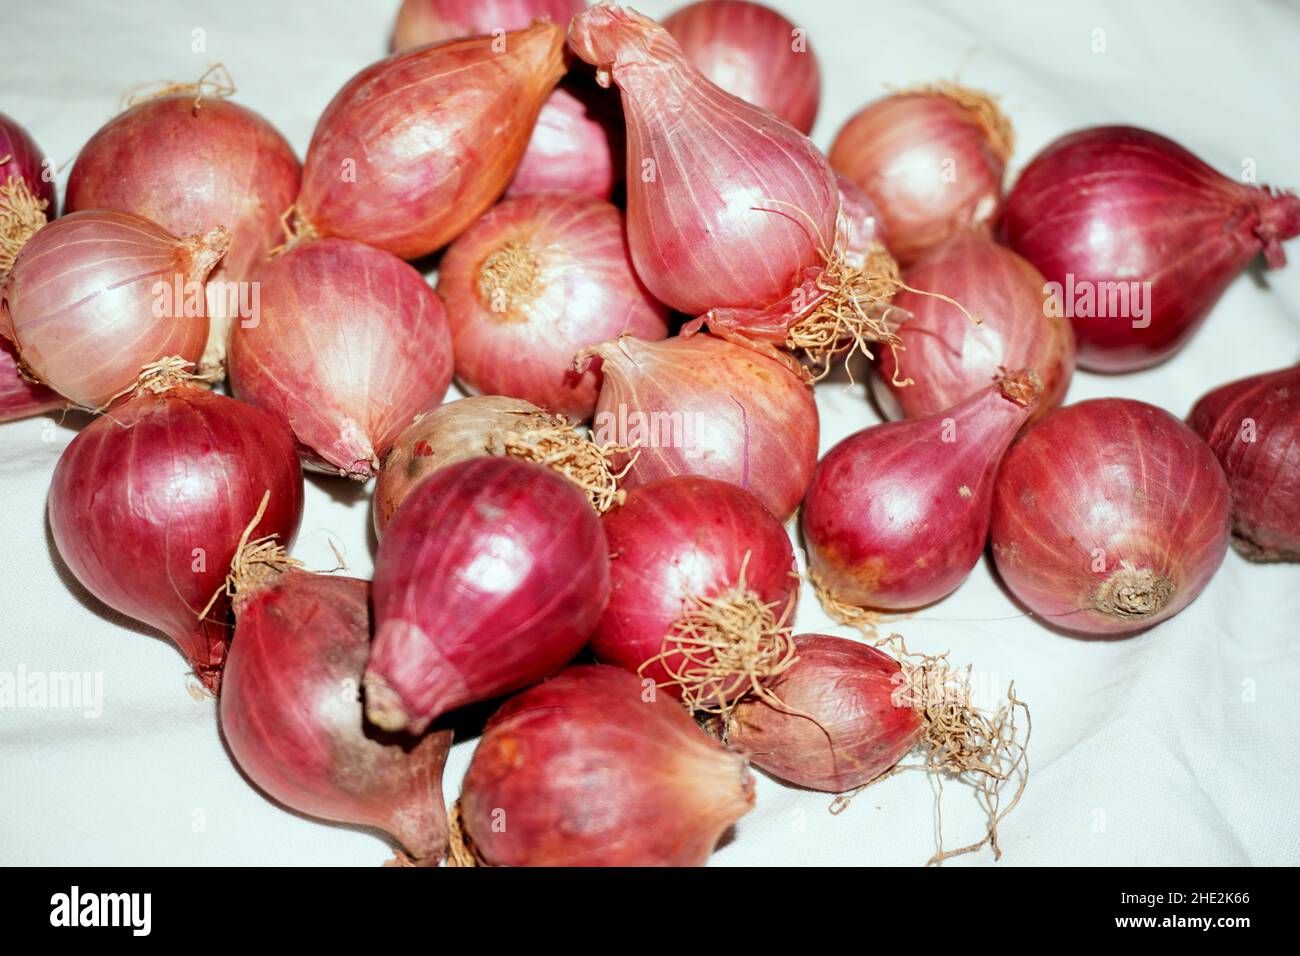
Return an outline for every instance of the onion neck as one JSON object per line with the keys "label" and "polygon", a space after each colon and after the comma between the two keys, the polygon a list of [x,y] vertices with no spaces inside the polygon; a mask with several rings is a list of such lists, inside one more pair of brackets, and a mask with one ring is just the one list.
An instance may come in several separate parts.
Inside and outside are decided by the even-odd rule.
{"label": "onion neck", "polygon": [[1136,568],[1125,560],[1098,588],[1094,597],[1095,607],[1104,614],[1122,620],[1136,621],[1149,618],[1159,613],[1168,605],[1176,590],[1174,584],[1170,579],[1147,568]]}
{"label": "onion neck", "polygon": [[231,238],[229,230],[223,226],[217,226],[205,235],[194,234],[180,241],[183,259],[183,270],[187,280],[201,283],[205,280],[229,248]]}
{"label": "onion neck", "polygon": [[1256,234],[1264,243],[1264,254],[1268,268],[1280,268],[1286,264],[1286,255],[1280,243],[1300,235],[1300,197],[1291,193],[1269,193],[1266,200],[1262,205],[1260,211],[1261,224],[1256,228]]}

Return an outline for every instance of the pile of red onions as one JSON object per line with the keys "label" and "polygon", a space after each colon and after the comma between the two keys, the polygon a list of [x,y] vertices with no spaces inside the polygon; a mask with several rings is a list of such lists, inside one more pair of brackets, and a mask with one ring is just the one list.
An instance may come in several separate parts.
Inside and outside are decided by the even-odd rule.
{"label": "pile of red onions", "polygon": [[56,214],[56,195],[53,165],[46,162],[39,147],[25,128],[0,111],[0,279],[10,269],[18,252],[34,232]]}
{"label": "pile of red onions", "polygon": [[416,270],[395,256],[351,240],[327,239],[298,245],[269,261],[255,274],[260,303],[257,315],[235,323],[230,336],[229,372],[235,396],[274,413],[289,425],[310,467],[364,481],[373,475],[399,433],[418,415],[440,402],[450,383],[452,371],[451,337],[441,301]]}
{"label": "pile of red onions", "polygon": [[1270,268],[1286,264],[1281,242],[1300,234],[1300,197],[1234,181],[1222,175],[1181,146],[1158,134],[1132,127],[1112,126],[1084,129],[1056,140],[1030,162],[1007,197],[1001,230],[1008,244],[1037,267],[1049,282],[1057,310],[1074,321],[1080,367],[1103,372],[1127,372],[1152,366],[1172,355],[1191,337],[1233,278],[1262,251]]}
{"label": "pile of red onions", "polygon": [[925,89],[894,94],[875,101],[851,118],[838,133],[829,155],[830,165],[862,189],[873,201],[883,216],[891,253],[905,266],[953,235],[975,224],[991,222],[998,211],[1005,168],[1014,143],[1011,127],[989,96],[947,83]]}
{"label": "pile of red onions", "polygon": [[1226,555],[1231,523],[1228,486],[1214,453],[1192,430],[1165,411],[1140,401],[1100,398],[1064,407],[1028,431],[1004,457],[995,491],[990,539],[998,571],[1012,594],[1047,623],[1069,631],[1097,635],[1125,635],[1144,629],[1183,610],[1204,588]]}
{"label": "pile of red onions", "polygon": [[1234,545],[1241,554],[1254,561],[1300,561],[1300,365],[1227,383],[1204,396],[1193,408],[1188,420],[1191,427],[1210,445],[1226,475],[1232,500]]}
{"label": "pile of red onions", "polygon": [[811,131],[820,104],[821,82],[819,65],[804,33],[778,12],[762,4],[745,0],[697,0],[671,14],[662,23],[680,46],[686,57],[699,72],[725,91],[768,110],[805,135]]}
{"label": "pile of red onions", "polygon": [[368,720],[385,730],[421,732],[433,719],[453,709],[519,689],[558,670],[578,653],[599,619],[609,594],[609,555],[599,518],[579,489],[544,466],[510,457],[480,457],[441,469],[417,485],[390,522],[376,560],[374,581],[375,639],[364,679]]}
{"label": "pile of red onions", "polygon": [[635,274],[629,256],[621,211],[606,201],[576,192],[547,192],[503,200],[451,244],[440,263],[438,286],[451,325],[457,377],[474,391],[523,399],[551,411],[583,420],[592,417],[600,379],[597,370],[575,371],[574,358],[580,350],[627,334],[648,341],[666,337],[668,310],[650,296]]}
{"label": "pile of red onions", "polygon": [[561,26],[586,6],[584,0],[404,0],[399,10],[391,42],[392,52],[402,52],[424,45],[463,37],[526,29],[537,19],[547,19]]}
{"label": "pile of red onions", "polygon": [[1074,340],[1068,319],[1045,308],[1046,292],[1041,274],[1017,254],[994,242],[983,229],[963,230],[925,256],[904,274],[910,288],[897,293],[893,304],[909,316],[898,329],[899,349],[881,351],[875,391],[890,417],[917,417],[936,413],[957,404],[995,380],[1003,369],[1031,369],[1038,375],[1043,390],[1031,421],[1040,419],[1062,403],[1074,371]]}
{"label": "pile of red onions", "polygon": [[169,387],[159,382],[83,429],[64,451],[53,474],[49,498],[49,520],[55,543],[69,569],[89,591],[109,606],[168,635],[185,655],[204,684],[216,691],[229,637],[229,599],[222,594],[228,570],[246,531],[255,539],[270,535],[286,547],[296,532],[303,508],[303,481],[291,436],[271,414],[185,383]]}
{"label": "pile of red onions", "polygon": [[491,719],[475,751],[459,802],[467,843],[480,863],[516,866],[699,866],[705,863],[723,834],[754,805],[753,780],[744,759],[708,738],[674,700],[645,693],[641,680],[617,667],[574,666],[507,701]]}
{"label": "pile of red onions", "polygon": [[810,569],[834,601],[858,607],[895,610],[921,607],[948,595],[964,581],[982,554],[988,532],[995,477],[1003,454],[1034,411],[1041,385],[1032,371],[1022,371],[1004,377],[954,407],[934,415],[871,427],[850,436],[826,454],[818,465],[801,514]]}
{"label": "pile of red onions", "polygon": [[442,797],[442,773],[453,733],[445,729],[416,739],[377,734],[365,725],[359,690],[370,643],[369,581],[313,574],[287,568],[280,551],[260,558],[236,562],[235,635],[225,667],[220,704],[221,730],[239,767],[265,793],[294,810],[328,820],[376,827],[390,834],[416,862],[436,865],[446,852],[447,824]]}
{"label": "pile of red onions", "polygon": [[650,343],[627,337],[595,347],[589,352],[600,359],[603,381],[591,430],[595,442],[634,449],[614,457],[618,469],[628,468],[620,484],[629,489],[656,479],[681,475],[700,475],[726,481],[752,492],[782,522],[792,514],[807,489],[817,457],[818,413],[810,388],[785,365],[750,349],[705,334]]}
{"label": "pile of red onions", "polygon": [[502,194],[519,164],[541,106],[564,72],[562,28],[540,21],[527,29],[497,37],[476,37],[396,54],[361,71],[334,97],[317,124],[304,164],[302,188],[296,202],[296,228],[301,237],[344,236],[410,259],[432,252],[456,237]]}
{"label": "pile of red onions", "polygon": [[148,219],[126,212],[86,211],[62,217],[35,233],[19,254],[0,293],[0,333],[14,343],[23,365],[42,381],[73,402],[89,408],[102,408],[129,392],[144,367],[171,356],[195,363],[201,357],[208,335],[204,281],[229,244],[229,235],[220,225],[206,235],[180,239]]}

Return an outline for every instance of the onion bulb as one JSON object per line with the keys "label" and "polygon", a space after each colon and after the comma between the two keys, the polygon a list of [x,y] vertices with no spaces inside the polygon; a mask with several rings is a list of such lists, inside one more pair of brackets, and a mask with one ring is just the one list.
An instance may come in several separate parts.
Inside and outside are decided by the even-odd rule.
{"label": "onion bulb", "polygon": [[18,252],[30,237],[56,214],[57,201],[52,164],[46,161],[39,147],[23,127],[0,111],[0,281],[13,264]]}
{"label": "onion bulb", "polygon": [[555,190],[573,190],[608,201],[623,178],[624,144],[623,119],[618,104],[584,79],[570,73],[543,104],[527,148],[506,194],[512,196]]}
{"label": "onion bulb", "polygon": [[24,376],[11,344],[6,340],[0,337],[0,423],[33,416],[49,410],[65,407],[68,402],[55,392],[44,386],[31,381]]}
{"label": "onion bulb", "polygon": [[474,35],[491,34],[494,30],[507,31],[527,29],[535,19],[548,19],[563,28],[571,17],[585,6],[584,0],[403,0],[395,25],[391,46],[393,52],[402,52],[416,47]]}

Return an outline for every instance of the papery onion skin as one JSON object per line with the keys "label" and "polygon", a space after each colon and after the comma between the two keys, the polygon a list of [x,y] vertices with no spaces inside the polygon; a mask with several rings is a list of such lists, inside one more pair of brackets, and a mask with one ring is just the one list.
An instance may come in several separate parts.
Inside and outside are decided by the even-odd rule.
{"label": "papery onion skin", "polygon": [[906,683],[898,661],[879,650],[849,639],[818,634],[800,634],[793,638],[798,656],[796,664],[770,681],[766,688],[785,706],[784,710],[753,694],[739,701],[725,720],[728,746],[747,756],[752,764],[791,784],[837,794],[861,787],[896,765],[919,741],[925,725],[921,710],[896,703]]}
{"label": "papery onion skin", "polygon": [[593,353],[602,359],[603,382],[593,421],[593,437],[599,444],[638,445],[636,452],[614,457],[618,470],[632,462],[619,485],[627,490],[660,478],[692,474],[728,481],[751,492],[782,522],[792,515],[807,488],[816,464],[819,420],[811,390],[784,365],[751,349],[706,335],[650,343],[628,338],[596,347]]}
{"label": "papery onion skin", "polygon": [[608,201],[624,177],[625,139],[623,117],[617,102],[596,87],[586,78],[577,78],[572,74],[562,81],[542,106],[528,146],[506,193],[507,197],[554,190],[576,190]]}
{"label": "papery onion skin", "polygon": [[[665,479],[631,489],[622,505],[602,518],[612,556],[610,598],[591,641],[591,649],[600,662],[617,665],[635,673],[664,650],[664,640],[694,598],[712,598],[743,583],[764,604],[776,604],[775,615],[792,621],[798,589],[794,555],[785,529],[753,495],[724,482],[691,476]],[[660,692],[678,697],[681,689],[671,685],[668,665],[676,669],[675,654],[664,661],[656,661],[639,672],[662,687]]]}
{"label": "papery onion skin", "polygon": [[585,0],[404,0],[398,13],[391,43],[392,52],[401,52],[417,47],[473,35],[490,34],[494,30],[524,30],[536,19],[548,19],[563,28],[571,17],[585,7]]}
{"label": "papery onion skin", "polygon": [[253,531],[255,538],[273,534],[287,548],[297,530],[303,507],[303,479],[289,432],[268,413],[203,389],[182,385],[160,393],[144,392],[84,428],[64,451],[53,474],[49,498],[49,518],[54,540],[68,568],[92,594],[118,611],[166,633],[183,652],[204,684],[215,691],[230,634],[227,622],[230,600],[221,595],[202,619],[198,616],[223,585],[241,537],[267,495],[267,509]]}
{"label": "papery onion skin", "polygon": [[47,163],[40,148],[24,127],[0,111],[0,281],[11,266],[18,252],[29,237],[57,214],[57,200],[52,163]]}
{"label": "papery onion skin", "polygon": [[16,420],[37,415],[45,411],[66,407],[68,401],[45,386],[28,381],[20,373],[17,357],[10,342],[0,337],[0,423]]}
{"label": "papery onion skin", "polygon": [[326,239],[297,245],[265,263],[255,276],[261,294],[257,322],[241,320],[231,329],[229,372],[234,396],[277,414],[290,426],[309,467],[362,480],[370,478],[398,435],[416,416],[441,402],[452,376],[451,335],[441,300],[415,269],[393,255],[350,240]]}
{"label": "papery onion skin", "polygon": [[25,245],[0,292],[0,334],[14,342],[23,363],[38,379],[78,405],[99,409],[124,396],[139,377],[142,367],[171,356],[197,362],[207,340],[209,328],[202,284],[229,242],[221,227],[206,235],[180,239],[149,220],[127,212],[85,211],[65,216],[39,230]]}
{"label": "papery onion skin", "polygon": [[621,669],[598,665],[574,666],[507,701],[490,720],[472,760],[461,793],[464,828],[479,856],[488,864],[519,866],[702,866],[725,831],[754,805],[753,779],[741,757],[724,749],[702,732],[674,700],[648,693],[642,681]]}
{"label": "papery onion skin", "polygon": [[635,274],[628,253],[621,211],[606,201],[575,192],[549,192],[503,200],[451,244],[440,264],[438,286],[451,324],[457,377],[475,392],[521,398],[550,411],[580,419],[590,418],[595,408],[600,378],[598,370],[575,371],[574,359],[579,350],[628,334],[644,340],[662,340],[668,333],[668,309],[651,297]]}
{"label": "papery onion skin", "polygon": [[[1074,321],[1080,367],[1099,372],[1128,372],[1155,365],[1172,355],[1194,334],[1233,278],[1261,251],[1272,268],[1286,263],[1281,242],[1300,233],[1300,198],[1232,181],[1168,138],[1142,129],[1114,126],[1085,129],[1057,139],[1031,160],[1008,195],[1000,227],[1006,243],[1036,266],[1054,287],[1060,309]],[[1107,317],[1088,316],[1087,294],[1094,298],[1093,313],[1104,298]]]}
{"label": "papery onion skin", "polygon": [[828,155],[831,166],[856,184],[874,201],[884,218],[891,253],[904,266],[912,264],[926,252],[971,225],[992,222],[999,208],[1004,173],[1011,146],[983,114],[941,91],[893,93],[870,104],[854,116],[840,130]]}
{"label": "papery onion skin", "polygon": [[818,110],[822,90],[819,64],[805,36],[784,16],[767,6],[745,0],[701,0],[679,9],[662,21],[693,65],[707,78],[731,94],[769,110],[805,135],[811,132]]}
{"label": "papery onion skin", "polygon": [[949,410],[927,417],[869,427],[838,443],[819,463],[801,513],[810,570],[837,600],[856,606],[892,610],[916,608],[938,601],[961,585],[982,555],[989,527],[991,503],[999,460],[1033,411],[1039,390],[1032,373],[1020,372],[987,387]]}
{"label": "papery onion skin", "polygon": [[236,627],[223,675],[220,714],[222,734],[241,770],[267,795],[291,809],[326,820],[376,827],[392,835],[415,861],[436,864],[446,852],[447,823],[442,794],[443,767],[453,738],[450,730],[434,731],[419,739],[377,733],[366,727],[359,693],[370,641],[369,581],[289,570],[269,573],[260,583],[239,590],[234,599]]}
{"label": "papery onion skin", "polygon": [[1129,636],[1177,613],[1197,597],[1222,562],[1230,537],[1229,488],[1213,452],[1192,430],[1164,410],[1133,400],[1112,398],[1085,401],[1061,408],[1024,434],[1003,460],[995,490],[990,539],[999,575],[1015,597],[1049,625],[1080,634]]}
{"label": "papery onion skin", "polygon": [[[997,379],[1001,369],[1034,369],[1044,388],[1030,422],[1040,420],[1062,403],[1074,372],[1074,338],[1068,319],[1045,310],[1045,281],[1035,268],[1017,254],[995,243],[985,231],[977,229],[959,233],[916,263],[903,277],[909,286],[922,292],[901,290],[892,303],[910,315],[898,329],[900,350],[882,349],[878,357],[880,374],[872,384],[890,418],[926,416],[954,406]],[[976,325],[954,304],[925,292],[948,296],[980,322]],[[895,384],[912,378],[912,385]]]}
{"label": "papery onion skin", "polygon": [[[120,210],[146,217],[178,236],[205,233],[220,225],[230,231],[230,248],[210,277],[216,282],[248,282],[254,269],[283,238],[280,217],[293,202],[300,188],[301,166],[287,140],[262,116],[236,103],[217,97],[203,97],[196,108],[194,92],[161,96],[134,105],[102,126],[80,151],[70,173],[65,198],[65,212],[96,209]],[[239,304],[226,287],[209,287],[209,312],[214,322],[204,362],[218,367],[225,352],[225,336]]]}
{"label": "papery onion skin", "polygon": [[1227,383],[1199,399],[1189,415],[1188,424],[1210,445],[1226,475],[1232,500],[1234,545],[1240,554],[1254,561],[1300,561],[1300,365]]}
{"label": "papery onion skin", "polygon": [[836,174],[836,180],[839,191],[840,209],[838,220],[838,233],[846,254],[852,261],[861,264],[876,243],[889,245],[882,217],[874,203],[858,186],[841,174]]}
{"label": "papery onion skin", "polygon": [[503,194],[525,150],[541,106],[564,72],[562,28],[540,21],[529,28],[497,38],[477,37],[395,54],[361,71],[333,98],[316,126],[304,166],[302,188],[295,205],[299,235],[349,237],[408,259],[431,253],[458,235]]}
{"label": "papery onion skin", "polygon": [[457,707],[514,691],[556,671],[578,654],[602,613],[609,593],[609,558],[604,533],[596,512],[576,486],[543,466],[509,457],[483,457],[446,467],[420,483],[394,515],[376,558],[374,589],[376,635],[365,677],[367,719],[383,729],[419,732],[433,719]]}

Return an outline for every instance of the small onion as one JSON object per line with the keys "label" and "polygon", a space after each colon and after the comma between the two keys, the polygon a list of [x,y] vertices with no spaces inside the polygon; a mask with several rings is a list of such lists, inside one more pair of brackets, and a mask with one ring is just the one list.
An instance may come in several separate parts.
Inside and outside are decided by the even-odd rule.
{"label": "small onion", "polygon": [[416,47],[474,35],[490,34],[495,30],[513,31],[527,29],[535,19],[546,19],[565,27],[571,17],[585,7],[585,0],[404,0],[398,13],[391,43],[392,52],[402,52]]}
{"label": "small onion", "polygon": [[33,382],[24,377],[20,369],[17,357],[8,341],[0,337],[0,423],[28,417],[67,406],[67,401],[47,387]]}
{"label": "small onion", "polygon": [[0,111],[0,281],[13,264],[16,255],[32,234],[56,214],[56,194],[52,163],[47,163],[39,147],[26,130],[12,118]]}
{"label": "small onion", "polygon": [[542,106],[527,148],[506,194],[512,196],[555,190],[574,190],[608,201],[624,176],[625,137],[622,114],[617,102],[592,85],[589,80],[570,75],[559,85]]}

